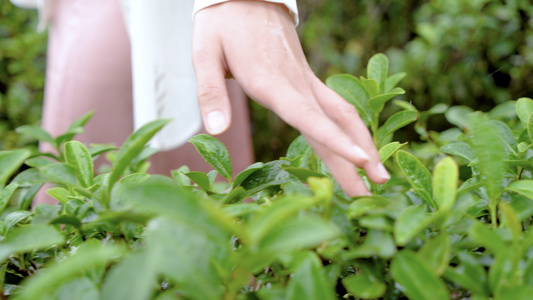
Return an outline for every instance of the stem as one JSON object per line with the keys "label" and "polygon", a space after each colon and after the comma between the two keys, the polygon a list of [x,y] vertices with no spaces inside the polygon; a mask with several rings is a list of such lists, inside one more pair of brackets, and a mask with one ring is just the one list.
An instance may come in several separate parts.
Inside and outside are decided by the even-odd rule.
{"label": "stem", "polygon": [[494,202],[496,201],[491,201],[491,203],[489,206],[489,207],[491,218],[492,229],[495,230],[496,230],[497,226],[498,226],[497,221],[497,212],[495,203]]}
{"label": "stem", "polygon": [[377,147],[379,146],[378,144],[377,135],[378,129],[379,115],[380,114],[376,113],[373,118],[372,122],[371,123],[371,128],[374,145]]}

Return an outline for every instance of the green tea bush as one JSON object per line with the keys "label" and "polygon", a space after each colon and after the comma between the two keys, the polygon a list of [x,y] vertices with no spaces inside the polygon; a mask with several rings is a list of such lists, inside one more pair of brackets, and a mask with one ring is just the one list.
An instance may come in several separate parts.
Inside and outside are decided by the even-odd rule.
{"label": "green tea bush", "polygon": [[[90,114],[75,122],[64,135],[53,137],[36,126],[23,126],[18,132],[53,145],[60,154],[34,153],[24,149],[0,152],[0,290],[7,299],[340,299],[528,299],[533,291],[533,231],[530,227],[533,214],[533,100],[525,98],[503,104],[488,113],[474,112],[464,107],[437,106],[422,112],[407,102],[393,100],[400,111],[381,124],[379,116],[385,104],[404,90],[395,87],[405,74],[388,75],[388,58],[380,53],[369,60],[366,78],[335,74],[326,83],[355,106],[373,134],[380,156],[392,174],[391,180],[382,186],[369,183],[373,196],[349,198],[339,187],[302,137],[298,137],[291,145],[285,157],[266,163],[255,163],[239,174],[234,174],[228,152],[218,140],[204,134],[189,140],[214,170],[208,173],[190,172],[185,166],[175,170],[170,177],[147,174],[148,141],[167,121],[155,121],[134,132],[120,149],[102,145],[86,146],[72,139],[90,118]],[[412,122],[427,142],[408,145],[393,141],[395,131]],[[46,192],[59,201],[57,205],[41,204],[30,210],[33,195],[47,182],[56,184]],[[442,113],[456,127],[440,133],[427,130],[426,120]],[[109,173],[95,174],[92,160],[105,153],[113,165]],[[30,167],[13,178],[9,178],[23,163]],[[214,181],[218,174],[226,180]]]}
{"label": "green tea bush", "polygon": [[0,149],[5,150],[25,146],[36,141],[25,139],[15,133],[15,128],[27,124],[36,124],[40,121],[43,93],[45,66],[46,34],[36,32],[37,24],[37,15],[36,11],[23,10],[15,7],[8,0],[0,1]]}

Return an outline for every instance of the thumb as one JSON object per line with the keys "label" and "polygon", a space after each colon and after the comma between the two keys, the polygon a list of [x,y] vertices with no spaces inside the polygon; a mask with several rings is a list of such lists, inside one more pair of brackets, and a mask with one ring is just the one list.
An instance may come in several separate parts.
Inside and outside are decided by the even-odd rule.
{"label": "thumb", "polygon": [[223,133],[229,128],[231,121],[231,112],[230,103],[226,86],[224,61],[222,51],[213,51],[218,47],[214,47],[205,51],[193,51],[193,62],[196,74],[198,94],[198,100],[203,121],[207,132],[213,135],[217,135]]}

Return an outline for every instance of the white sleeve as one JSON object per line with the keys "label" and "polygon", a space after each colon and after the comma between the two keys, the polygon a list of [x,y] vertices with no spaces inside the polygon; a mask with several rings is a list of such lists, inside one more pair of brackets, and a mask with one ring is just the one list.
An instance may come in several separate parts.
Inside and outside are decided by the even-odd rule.
{"label": "white sleeve", "polygon": [[[270,2],[284,4],[289,10],[294,21],[295,25],[298,25],[298,12],[296,0],[265,0],[263,1]],[[233,1],[231,0],[195,0],[194,7],[193,16],[200,10],[209,6],[224,2]]]}

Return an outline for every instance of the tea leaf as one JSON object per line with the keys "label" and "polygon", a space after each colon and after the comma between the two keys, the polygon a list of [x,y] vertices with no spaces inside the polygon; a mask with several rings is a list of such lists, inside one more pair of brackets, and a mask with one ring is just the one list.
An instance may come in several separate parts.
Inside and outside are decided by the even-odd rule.
{"label": "tea leaf", "polygon": [[488,278],[489,286],[494,294],[498,293],[500,288],[508,284],[513,284],[517,282],[518,278],[517,272],[519,259],[513,249],[508,247],[501,253],[495,255],[494,261],[489,270],[489,274]]}
{"label": "tea leaf", "polygon": [[56,293],[57,297],[57,300],[68,300],[72,299],[81,300],[88,300],[99,299],[99,291],[95,284],[89,278],[85,277],[80,277],[82,278],[77,278],[59,287]]}
{"label": "tea leaf", "polygon": [[286,171],[281,168],[282,165],[286,165],[289,163],[286,161],[274,161],[272,162],[266,163],[263,167],[257,170],[248,176],[242,181],[241,186],[247,190],[251,194],[253,194],[263,190],[269,187],[284,184],[290,180],[290,174]]}
{"label": "tea leaf", "polygon": [[371,98],[368,102],[371,109],[374,113],[378,113],[382,111],[385,103],[396,96],[399,95],[405,94],[404,90],[400,88],[394,88],[394,89],[385,94],[383,94],[377,95]]}
{"label": "tea leaf", "polygon": [[362,270],[362,272],[352,276],[346,277],[342,279],[342,283],[348,292],[358,298],[367,299],[376,299],[382,297],[385,292],[387,287],[384,282],[377,278],[370,272],[366,270]]}
{"label": "tea leaf", "polygon": [[25,125],[18,127],[16,130],[17,133],[31,137],[39,141],[46,142],[53,146],[55,148],[57,148],[57,145],[55,141],[50,134],[40,127],[39,126],[31,125]]}
{"label": "tea leaf", "polygon": [[33,300],[38,300],[43,298],[43,296],[53,291],[55,288],[77,276],[83,274],[98,265],[104,265],[112,259],[120,256],[122,251],[115,246],[103,246],[98,242],[85,243],[73,256],[65,258],[61,262],[50,265],[33,276],[26,281],[24,287],[16,294],[16,299]]}
{"label": "tea leaf", "polygon": [[435,209],[437,208],[435,203],[432,197],[433,193],[432,188],[432,180],[431,175],[425,166],[415,157],[411,154],[407,152],[401,150],[397,152],[397,162],[416,192],[425,200],[427,204],[428,204]]}
{"label": "tea leaf", "polygon": [[296,258],[298,261],[287,287],[287,294],[285,299],[290,299],[331,300],[336,299],[334,291],[331,286],[327,284],[328,282],[325,270],[324,269],[319,258],[314,253],[307,252],[300,254],[300,257]]}
{"label": "tea leaf", "polygon": [[427,265],[432,269],[434,274],[438,277],[444,273],[448,267],[452,252],[452,245],[450,239],[447,234],[442,233],[437,236],[432,238],[424,244],[418,253],[419,257],[426,261]]}
{"label": "tea leaf", "polygon": [[458,167],[454,160],[449,157],[445,157],[437,163],[434,170],[433,177],[433,197],[440,211],[449,211],[453,206],[456,200],[457,186],[459,175]]}
{"label": "tea leaf", "polygon": [[457,143],[452,143],[445,145],[440,148],[440,151],[447,154],[461,157],[465,159],[466,161],[470,162],[475,159],[475,155],[471,147],[467,143],[461,142],[455,142]]}
{"label": "tea leaf", "polygon": [[473,109],[469,107],[465,106],[453,106],[448,109],[445,114],[447,121],[461,129],[465,129],[469,127],[469,119],[468,115],[473,112]]}
{"label": "tea leaf", "polygon": [[308,149],[310,148],[310,146],[302,135],[301,135],[292,141],[288,148],[286,156],[289,159],[295,159],[303,153]]}
{"label": "tea leaf", "polygon": [[533,141],[533,114],[531,114],[529,120],[528,119],[527,129],[528,135],[531,141]]}
{"label": "tea leaf", "polygon": [[384,138],[393,133],[397,130],[417,120],[417,112],[413,111],[405,110],[397,113],[388,118],[384,125],[380,127],[377,134],[378,136],[378,144],[381,145]]}
{"label": "tea leaf", "polygon": [[501,192],[504,172],[504,162],[505,156],[502,143],[500,138],[486,115],[479,112],[471,114],[472,140],[472,148],[479,162],[479,169],[482,176],[482,180],[491,201],[495,201]]}
{"label": "tea leaf", "polygon": [[477,244],[481,245],[491,252],[495,254],[506,253],[507,246],[503,239],[493,230],[490,229],[485,225],[479,222],[475,222],[468,231],[468,234]]}
{"label": "tea leaf", "polygon": [[358,258],[371,258],[377,256],[381,258],[388,259],[392,258],[396,253],[397,249],[393,239],[391,233],[378,230],[370,230],[367,232],[367,236],[364,243],[360,246],[356,246],[355,249],[346,251],[342,254],[342,258],[346,260]]}
{"label": "tea leaf", "polygon": [[404,246],[408,244],[412,239],[429,225],[433,219],[432,216],[426,213],[423,206],[410,206],[403,211],[396,221],[394,230],[394,234],[396,242],[399,246]]}
{"label": "tea leaf", "polygon": [[501,222],[503,226],[507,227],[511,232],[515,241],[518,242],[522,235],[522,225],[515,212],[509,203],[501,202],[499,204],[499,211],[503,217]]}
{"label": "tea leaf", "polygon": [[203,190],[207,191],[211,191],[211,185],[210,180],[207,174],[204,173],[199,171],[192,171],[194,172],[189,172],[185,174],[188,177],[195,183]]}
{"label": "tea leaf", "polygon": [[62,184],[66,186],[74,186],[78,185],[78,181],[75,172],[74,168],[69,165],[62,163],[54,163],[40,168],[40,172],[45,179],[49,182],[55,183]]}
{"label": "tea leaf", "polygon": [[1,216],[4,211],[4,210],[13,194],[18,187],[18,183],[10,183],[9,185],[4,188],[0,191],[0,214]]}
{"label": "tea leaf", "polygon": [[29,252],[38,249],[42,249],[50,247],[62,245],[65,241],[65,237],[53,227],[48,225],[40,224],[37,225],[33,224],[30,226],[24,227],[20,227],[10,231],[0,249],[0,262],[2,262],[10,256],[19,253]]}
{"label": "tea leaf", "polygon": [[96,111],[90,111],[74,121],[70,124],[67,130],[67,131],[71,131],[76,129],[77,128],[84,127],[89,120],[91,119],[95,112]]}
{"label": "tea leaf", "polygon": [[145,145],[161,128],[171,121],[165,118],[164,120],[159,120],[153,121],[141,127],[128,137],[115,159],[112,171],[108,178],[108,193],[110,192],[113,186],[126,169],[130,162],[138,156],[143,150]]}
{"label": "tea leaf", "polygon": [[522,180],[515,181],[509,184],[505,189],[506,190],[515,192],[529,198],[533,201],[533,180],[524,180],[526,179]]}
{"label": "tea leaf", "polygon": [[8,151],[0,151],[0,187],[4,186],[6,182],[13,173],[18,170],[23,163],[31,154],[30,150],[24,149]]}
{"label": "tea leaf", "polygon": [[378,84],[380,88],[380,92],[383,93],[385,92],[385,87],[386,81],[388,74],[388,63],[389,65],[388,58],[383,54],[379,53],[372,56],[368,62],[367,67],[367,77],[370,79],[375,79]]}
{"label": "tea leaf", "polygon": [[464,288],[470,290],[477,295],[486,297],[490,296],[486,272],[483,266],[470,254],[463,252],[459,252],[458,255],[461,261],[461,264],[454,268],[448,268],[444,274],[444,278],[458,284]]}
{"label": "tea leaf", "polygon": [[522,123],[523,127],[527,129],[529,125],[530,118],[533,113],[533,100],[529,98],[519,98],[516,103],[516,111],[519,118]]}
{"label": "tea leaf", "polygon": [[369,78],[368,79],[361,76],[359,79],[361,83],[368,93],[369,94],[369,98],[373,98],[379,95],[380,95],[380,88],[378,83],[375,79]]}
{"label": "tea leaf", "polygon": [[355,77],[351,75],[344,74],[342,75],[335,75],[330,77],[326,80],[326,84],[335,91],[347,101],[356,107],[357,110],[362,119],[367,126],[371,125],[373,112],[369,108],[368,101],[370,97],[368,92],[361,82]]}
{"label": "tea leaf", "polygon": [[389,218],[385,216],[379,215],[369,215],[367,216],[361,217],[359,220],[359,224],[363,227],[367,228],[380,230],[384,231],[391,232],[393,231],[394,225],[393,221]]}
{"label": "tea leaf", "polygon": [[403,146],[407,144],[406,142],[402,144],[398,142],[392,142],[380,148],[379,152],[379,156],[381,161],[384,162],[393,155],[399,149]]}
{"label": "tea leaf", "polygon": [[349,205],[347,213],[347,217],[354,219],[371,212],[371,211],[388,206],[391,201],[389,198],[381,197],[365,197],[356,200]]}
{"label": "tea leaf", "polygon": [[428,265],[414,253],[408,250],[403,250],[395,256],[391,264],[391,272],[393,277],[405,290],[405,294],[411,299],[417,300],[434,299],[450,299],[450,295],[443,282],[435,276]]}
{"label": "tea leaf", "polygon": [[301,180],[301,181],[306,182],[309,177],[316,177],[320,178],[325,177],[327,176],[319,172],[303,168],[298,168],[282,165],[282,168],[290,174],[296,177]]}
{"label": "tea leaf", "polygon": [[229,153],[224,145],[217,139],[211,136],[205,134],[201,134],[193,137],[188,141],[192,143],[201,155],[208,163],[224,177],[229,181],[233,180],[232,179],[232,166],[230,157]]}
{"label": "tea leaf", "polygon": [[397,73],[390,76],[386,79],[384,93],[387,93],[395,87],[402,79],[406,77],[407,74],[402,72],[403,73]]}
{"label": "tea leaf", "polygon": [[500,139],[506,153],[511,154],[517,156],[517,143],[515,138],[510,128],[504,123],[499,121],[491,120],[491,124],[495,129],[495,131]]}
{"label": "tea leaf", "polygon": [[94,185],[94,177],[93,164],[92,157],[86,147],[82,143],[75,141],[69,141],[64,146],[64,152],[66,163],[73,168],[76,175],[82,187],[86,187],[87,188]]}

